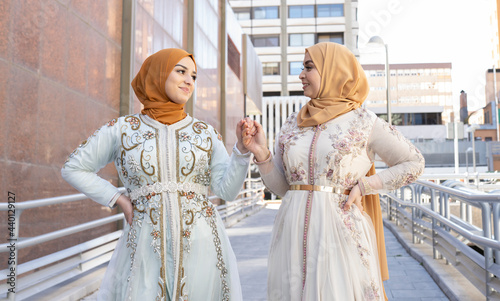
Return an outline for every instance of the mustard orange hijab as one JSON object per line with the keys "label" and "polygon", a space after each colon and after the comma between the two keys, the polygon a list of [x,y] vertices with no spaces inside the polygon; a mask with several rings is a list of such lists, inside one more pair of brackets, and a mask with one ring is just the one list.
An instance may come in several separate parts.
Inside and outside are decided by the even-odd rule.
{"label": "mustard orange hijab", "polygon": [[[306,49],[310,56],[321,77],[320,90],[316,99],[312,99],[302,108],[297,117],[297,124],[302,127],[313,126],[324,123],[350,111],[359,108],[369,94],[369,85],[365,74],[361,66],[356,58],[346,47],[339,44],[328,42],[323,42],[310,47]],[[364,210],[370,217],[373,223],[377,240],[377,245],[382,278],[385,282],[389,277],[384,237],[382,216],[381,211],[380,202],[378,194],[368,195],[362,197],[362,203]],[[374,166],[373,164],[366,176],[370,176],[376,173]]]}
{"label": "mustard orange hijab", "polygon": [[170,48],[161,50],[148,57],[144,62],[140,70],[133,80],[131,84],[137,97],[144,107],[141,113],[146,115],[164,124],[170,125],[184,119],[187,115],[184,110],[184,104],[178,104],[171,101],[168,97],[165,91],[165,82],[177,63],[183,58],[189,56],[195,62],[193,55],[181,49]]}
{"label": "mustard orange hijab", "polygon": [[297,124],[302,127],[313,126],[324,123],[336,117],[355,109],[359,108],[368,95],[369,89],[368,81],[362,68],[358,61],[352,52],[342,45],[330,42],[322,42],[310,47],[306,49],[310,56],[321,77],[320,91],[317,97],[309,101],[300,111],[297,117]]}

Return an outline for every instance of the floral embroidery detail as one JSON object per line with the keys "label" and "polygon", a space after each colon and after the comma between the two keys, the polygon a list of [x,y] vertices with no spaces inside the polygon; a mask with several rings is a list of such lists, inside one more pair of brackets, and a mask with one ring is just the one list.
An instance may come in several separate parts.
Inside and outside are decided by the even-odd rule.
{"label": "floral embroidery detail", "polygon": [[310,129],[309,127],[299,127],[296,122],[297,113],[290,114],[290,116],[282,127],[281,132],[279,139],[279,149],[282,156],[284,156],[286,152],[291,148],[289,147],[296,145],[296,141],[303,137]]}
{"label": "floral embroidery detail", "polygon": [[416,181],[418,177],[419,174],[417,170],[411,170],[409,173],[400,175],[397,177],[389,181],[388,186],[392,188],[392,189],[396,189],[403,186],[408,185]]}
{"label": "floral embroidery detail", "polygon": [[303,165],[301,161],[297,167],[294,166],[289,168],[290,170],[290,183],[299,182],[305,181],[304,180],[306,176],[306,170],[302,167]]}
{"label": "floral embroidery detail", "polygon": [[201,185],[209,186],[211,181],[211,171],[209,170],[202,174],[197,174],[194,178],[193,182],[196,183],[203,184]]}
{"label": "floral embroidery detail", "polygon": [[139,119],[135,117],[131,117],[128,121],[130,124],[130,125],[134,126],[138,126],[140,123]]}
{"label": "floral embroidery detail", "polygon": [[109,127],[114,125],[117,121],[116,117],[115,119],[113,119],[107,123],[108,128]]}
{"label": "floral embroidery detail", "polygon": [[365,299],[369,301],[374,300],[378,300],[382,297],[381,296],[379,293],[379,288],[375,281],[371,281],[370,285],[366,287],[365,287],[364,291]]}
{"label": "floral embroidery detail", "polygon": [[180,141],[187,141],[191,139],[190,135],[186,132],[181,132],[179,136],[180,137]]}
{"label": "floral embroidery detail", "polygon": [[132,130],[138,130],[141,124],[140,119],[134,115],[129,115],[124,118],[124,121],[127,122],[131,125]]}
{"label": "floral embroidery detail", "polygon": [[193,124],[193,127],[200,130],[202,129],[206,129],[208,128],[207,124],[206,124],[202,122],[197,122]]}
{"label": "floral embroidery detail", "polygon": [[407,169],[407,173],[398,175],[397,177],[390,180],[384,183],[384,188],[388,190],[393,190],[412,183],[423,173],[425,165],[425,161],[419,150],[412,144],[393,126],[382,120],[381,120],[383,128],[393,135],[397,137],[401,141],[409,146],[409,150],[413,155],[415,157],[414,160],[420,163],[417,165],[413,165]]}
{"label": "floral embroidery detail", "polygon": [[160,236],[160,232],[156,230],[153,230],[150,235],[152,236],[154,240],[158,239]]}
{"label": "floral embroidery detail", "polygon": [[358,251],[359,257],[363,265],[367,268],[369,268],[369,264],[368,259],[371,254],[370,250],[365,246],[362,245],[361,240],[362,236],[362,232],[356,227],[356,223],[360,223],[360,219],[354,215],[353,209],[349,210],[343,210],[344,206],[347,201],[347,197],[344,197],[342,201],[340,202],[337,211],[340,215],[346,228],[348,231],[352,240]]}
{"label": "floral embroidery detail", "polygon": [[147,131],[142,135],[144,139],[149,140],[149,139],[153,139],[155,136],[155,134],[151,131],[147,130],[149,131]]}
{"label": "floral embroidery detail", "polygon": [[127,178],[128,176],[128,172],[125,167],[123,164],[121,170],[123,177]]}
{"label": "floral embroidery detail", "polygon": [[214,212],[212,207],[207,207],[206,211],[205,212],[208,217],[211,217],[212,216]]}
{"label": "floral embroidery detail", "polygon": [[189,240],[191,233],[189,230],[184,230],[183,232],[183,236],[184,238],[188,238]]}
{"label": "floral embroidery detail", "polygon": [[141,168],[140,166],[132,155],[129,155],[127,158],[127,163],[129,166],[130,170],[134,173],[140,172]]}

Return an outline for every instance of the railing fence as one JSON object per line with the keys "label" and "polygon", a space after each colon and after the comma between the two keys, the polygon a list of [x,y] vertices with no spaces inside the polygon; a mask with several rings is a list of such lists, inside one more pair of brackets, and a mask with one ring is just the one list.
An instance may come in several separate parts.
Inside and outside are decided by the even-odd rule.
{"label": "railing fence", "polygon": [[[462,182],[448,181],[441,185],[427,181],[420,180],[413,184],[402,188],[393,193],[383,194],[381,200],[382,208],[387,212],[387,219],[407,229],[412,235],[413,243],[417,244],[426,243],[432,247],[433,259],[444,259],[459,271],[489,300],[500,300],[500,264],[496,261],[500,256],[500,193],[486,193],[469,189]],[[472,223],[472,208],[478,208],[481,224],[481,228]],[[451,206],[460,206],[459,216],[451,214]],[[472,243],[477,249],[471,248]]]}
{"label": "railing fence", "polygon": [[[55,286],[67,280],[81,275],[110,260],[113,251],[123,231],[119,230],[100,237],[36,259],[19,264],[15,261],[9,261],[8,268],[0,271],[0,300],[23,300],[32,298],[36,294]],[[19,231],[22,226],[20,217],[24,210],[35,210],[40,207],[60,204],[88,199],[83,193],[72,195],[15,203],[15,215],[12,241],[15,241],[15,248],[9,248],[10,243],[0,244],[0,253],[13,252],[10,257],[17,258],[19,250],[61,238],[107,224],[123,220],[123,213],[118,214],[33,237],[19,239]],[[264,193],[264,186],[260,179],[247,178],[243,188],[235,201],[216,207],[226,225],[232,225],[245,216],[260,206],[258,203],[262,204]],[[0,211],[9,212],[9,203],[0,203]],[[15,283],[15,293],[9,291],[10,283]],[[125,188],[120,188],[120,192],[124,192]],[[213,200],[217,197],[213,196],[209,200]]]}

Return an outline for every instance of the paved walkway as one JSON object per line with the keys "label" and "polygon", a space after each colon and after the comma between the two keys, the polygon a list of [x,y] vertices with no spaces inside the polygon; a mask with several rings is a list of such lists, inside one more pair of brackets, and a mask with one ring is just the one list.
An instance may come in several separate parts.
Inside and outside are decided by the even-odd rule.
{"label": "paved walkway", "polygon": [[[243,220],[227,230],[232,246],[237,258],[242,287],[244,301],[265,301],[267,284],[267,259],[273,222],[278,209],[277,205],[268,205],[265,209]],[[390,277],[384,284],[389,300],[420,301],[443,301],[448,300],[421,264],[408,254],[391,232],[385,229],[385,236]]]}

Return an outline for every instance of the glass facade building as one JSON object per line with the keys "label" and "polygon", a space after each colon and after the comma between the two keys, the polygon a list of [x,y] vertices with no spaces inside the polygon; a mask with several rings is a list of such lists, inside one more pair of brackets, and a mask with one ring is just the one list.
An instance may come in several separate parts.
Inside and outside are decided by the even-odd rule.
{"label": "glass facade building", "polygon": [[[118,116],[140,112],[141,106],[129,84],[146,58],[161,49],[175,47],[184,49],[194,54],[197,64],[198,78],[194,95],[186,108],[188,113],[213,125],[223,135],[228,150],[234,145],[236,123],[247,113],[259,113],[262,93],[261,87],[262,65],[252,45],[240,27],[226,0],[203,0],[195,1],[177,0],[141,0],[71,1],[49,0],[44,1],[6,0],[0,3],[0,105],[2,117],[0,121],[0,170],[0,186],[2,191],[15,193],[18,202],[78,193],[61,179],[60,170],[68,155],[82,142],[105,123]],[[28,210],[22,215],[23,225],[18,236],[29,237],[94,220],[115,213],[88,200],[74,202],[56,210],[51,205],[36,211]],[[71,235],[46,244],[19,250],[19,263],[51,253],[116,230],[116,223],[88,230],[84,235]],[[114,185],[119,185],[115,167],[110,164],[98,173]],[[0,270],[7,267],[6,253],[0,253]],[[7,213],[0,216],[0,223],[7,224]]]}

